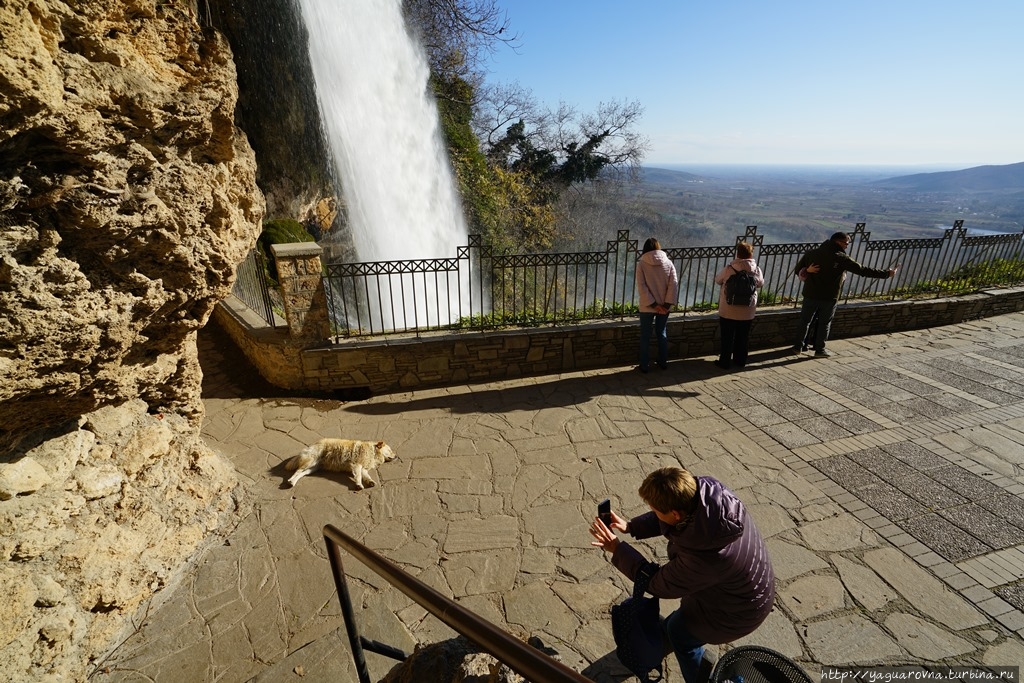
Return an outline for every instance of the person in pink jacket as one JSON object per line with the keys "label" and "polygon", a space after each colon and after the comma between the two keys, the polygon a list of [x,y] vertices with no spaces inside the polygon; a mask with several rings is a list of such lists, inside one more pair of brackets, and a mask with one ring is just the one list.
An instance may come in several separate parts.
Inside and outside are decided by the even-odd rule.
{"label": "person in pink jacket", "polygon": [[740,304],[728,303],[726,295],[726,283],[730,277],[739,271],[747,271],[751,273],[756,288],[762,288],[764,281],[763,273],[753,258],[753,246],[746,242],[742,242],[737,245],[735,259],[716,274],[714,282],[720,286],[719,305],[719,315],[721,338],[721,345],[719,357],[714,364],[723,370],[734,366],[741,369],[747,363],[750,329],[755,316],[757,301],[757,289],[748,303]]}
{"label": "person in pink jacket", "polygon": [[660,246],[658,240],[652,237],[646,240],[636,268],[636,285],[639,298],[640,339],[639,360],[639,370],[645,373],[649,371],[651,334],[653,328],[657,340],[658,350],[657,363],[659,368],[666,369],[668,352],[667,323],[670,309],[677,302],[678,292],[678,276],[674,265]]}

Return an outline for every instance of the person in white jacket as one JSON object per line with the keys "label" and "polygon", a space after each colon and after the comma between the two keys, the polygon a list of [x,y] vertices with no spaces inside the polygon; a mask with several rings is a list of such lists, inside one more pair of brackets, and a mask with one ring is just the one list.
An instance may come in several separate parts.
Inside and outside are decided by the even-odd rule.
{"label": "person in white jacket", "polygon": [[640,333],[639,370],[644,373],[648,372],[650,363],[650,344],[653,329],[658,344],[657,366],[666,370],[668,351],[667,324],[670,309],[677,302],[678,292],[678,275],[675,267],[664,251],[662,251],[658,240],[652,237],[646,240],[636,268],[636,282],[640,306]]}
{"label": "person in white jacket", "polygon": [[719,313],[721,340],[720,356],[714,364],[723,370],[732,367],[742,368],[746,365],[748,354],[749,334],[756,311],[757,299],[756,289],[748,304],[728,304],[726,293],[726,283],[731,276],[738,271],[748,271],[752,274],[756,288],[763,287],[764,279],[762,271],[753,258],[753,248],[750,243],[742,242],[737,245],[735,260],[717,273],[714,282],[720,286]]}

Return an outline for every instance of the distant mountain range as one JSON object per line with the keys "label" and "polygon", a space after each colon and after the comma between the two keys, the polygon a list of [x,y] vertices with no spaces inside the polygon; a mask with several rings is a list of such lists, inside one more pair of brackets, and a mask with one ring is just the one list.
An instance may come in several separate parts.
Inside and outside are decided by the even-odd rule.
{"label": "distant mountain range", "polygon": [[644,182],[659,184],[676,184],[682,182],[703,182],[705,177],[691,173],[654,167],[643,167],[641,170],[641,177]]}
{"label": "distant mountain range", "polygon": [[891,189],[924,192],[989,192],[1024,191],[1024,162],[1007,165],[988,165],[953,171],[914,174],[875,181],[871,185]]}

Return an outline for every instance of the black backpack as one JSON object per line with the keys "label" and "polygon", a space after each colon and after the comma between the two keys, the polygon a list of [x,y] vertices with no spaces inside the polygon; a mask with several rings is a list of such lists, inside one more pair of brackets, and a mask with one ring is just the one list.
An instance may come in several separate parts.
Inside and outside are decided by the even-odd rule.
{"label": "black backpack", "polygon": [[756,292],[756,282],[753,273],[747,270],[737,270],[730,265],[729,267],[735,272],[725,281],[725,291],[726,303],[730,305],[749,306],[753,303]]}

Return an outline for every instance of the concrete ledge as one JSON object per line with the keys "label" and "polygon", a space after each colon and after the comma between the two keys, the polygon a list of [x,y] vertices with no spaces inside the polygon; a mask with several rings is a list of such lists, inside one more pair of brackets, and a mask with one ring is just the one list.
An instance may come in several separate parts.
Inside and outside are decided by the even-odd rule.
{"label": "concrete ledge", "polygon": [[[640,330],[635,318],[547,328],[513,329],[488,332],[436,333],[347,340],[334,344],[327,342],[311,347],[289,339],[285,331],[254,327],[243,303],[232,297],[217,306],[216,318],[267,380],[282,388],[329,392],[334,390],[359,388],[381,393],[429,387],[488,381],[636,364]],[[840,306],[832,326],[831,339],[897,332],[951,324],[1024,309],[1024,288],[989,290],[953,298],[853,303]],[[671,359],[711,355],[718,350],[718,315],[714,312],[670,316],[668,328]],[[751,350],[785,346],[794,343],[799,321],[799,309],[787,307],[760,308],[751,331]]]}

